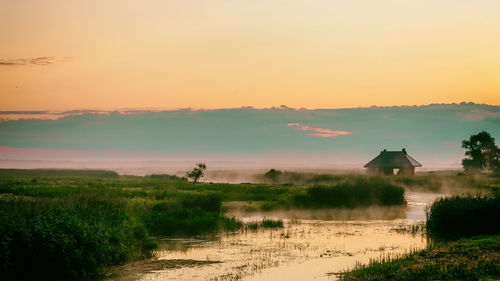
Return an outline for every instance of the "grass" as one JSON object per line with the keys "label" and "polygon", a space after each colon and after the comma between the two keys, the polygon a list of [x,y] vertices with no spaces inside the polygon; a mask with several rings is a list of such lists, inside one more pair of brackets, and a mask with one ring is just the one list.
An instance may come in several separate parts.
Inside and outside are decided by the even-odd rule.
{"label": "grass", "polygon": [[307,195],[306,199],[303,203],[307,205],[315,205],[321,207],[345,207],[349,208],[371,206],[377,205],[380,206],[389,206],[406,204],[404,197],[404,188],[391,184],[389,181],[379,180],[358,180],[354,182],[347,182],[341,183],[331,186],[325,186],[317,185],[307,189]]}
{"label": "grass", "polygon": [[265,218],[261,221],[256,221],[245,223],[243,227],[247,230],[254,230],[272,228],[283,228],[284,226],[283,220],[279,219],[269,219]]}
{"label": "grass", "polygon": [[425,250],[412,253],[398,257],[386,257],[371,261],[368,265],[359,265],[352,271],[340,273],[338,278],[345,281],[354,280],[466,280],[498,280],[500,276],[500,236],[482,236],[452,242],[437,244],[430,248]]}
{"label": "grass", "polygon": [[341,280],[500,280],[500,225],[498,221],[500,214],[500,198],[491,196],[454,196],[447,198],[442,198],[435,201],[428,210],[425,228],[428,237],[432,242],[426,250],[413,252],[402,256],[386,257],[371,261],[368,265],[358,265],[354,270],[338,274]]}
{"label": "grass", "polygon": [[256,181],[274,184],[313,185],[335,185],[346,182],[369,181],[374,181],[384,180],[390,182],[391,184],[401,186],[408,190],[424,192],[449,192],[453,193],[467,190],[488,191],[495,186],[500,186],[500,174],[485,175],[475,174],[465,174],[460,172],[452,171],[430,172],[418,173],[414,176],[391,176],[389,177],[373,176],[362,174],[349,173],[339,174],[319,174],[298,172],[280,171],[273,169],[263,175],[257,176]]}
{"label": "grass", "polygon": [[428,236],[435,240],[451,240],[478,235],[495,234],[500,234],[500,223],[498,223],[500,216],[500,198],[488,196],[467,196],[463,197],[455,196],[454,197],[444,198],[438,200],[433,203],[428,212],[426,227]]}
{"label": "grass", "polygon": [[[404,205],[404,186],[420,187],[425,190],[433,190],[439,186],[434,175],[413,178],[397,177],[378,177],[358,175],[318,175],[283,172],[277,176],[276,183],[256,184],[247,183],[241,184],[201,183],[194,185],[179,177],[167,175],[133,176],[122,176],[110,171],[74,170],[0,170],[0,280],[24,280],[44,278],[54,280],[80,279],[99,274],[105,266],[149,256],[155,247],[154,236],[187,236],[222,231],[233,231],[244,228],[251,229],[283,227],[283,222],[279,220],[265,220],[259,223],[246,225],[234,218],[225,215],[224,202],[250,202],[255,210],[306,208],[355,208],[359,207]],[[453,175],[465,181],[500,189],[498,178],[473,178]]]}
{"label": "grass", "polygon": [[3,196],[0,205],[0,280],[38,280],[42,277],[47,280],[72,280],[81,279],[101,273],[104,266],[121,263],[133,258],[148,257],[156,245],[150,239],[144,226],[129,215],[129,209],[126,202],[118,198],[94,193],[86,193],[57,199],[8,196]]}
{"label": "grass", "polygon": [[[112,173],[95,171],[49,170],[0,170],[0,223],[0,280],[31,280],[35,279],[60,280],[71,280],[84,279],[101,274],[106,266],[120,264],[129,260],[149,257],[156,246],[153,236],[187,236],[222,231],[233,231],[243,228],[243,223],[236,219],[225,215],[222,206],[223,200],[244,199],[263,199],[265,194],[281,195],[287,188],[279,186],[198,184],[194,185],[176,177],[163,175],[155,175],[143,177],[121,176]],[[264,220],[259,227],[280,227],[278,222]]]}
{"label": "grass", "polygon": [[344,208],[354,208],[374,206],[401,206],[406,204],[404,197],[405,190],[401,187],[393,184],[389,181],[381,178],[373,177],[374,178],[356,179],[331,185],[316,185],[299,189],[291,189],[291,191],[273,200],[264,201],[260,205],[260,210],[289,209],[305,209]]}

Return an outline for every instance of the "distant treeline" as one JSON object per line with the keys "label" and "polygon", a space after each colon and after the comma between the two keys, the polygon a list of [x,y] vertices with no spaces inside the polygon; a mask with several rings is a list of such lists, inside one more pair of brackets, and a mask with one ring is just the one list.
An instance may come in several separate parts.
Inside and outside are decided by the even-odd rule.
{"label": "distant treeline", "polygon": [[0,169],[0,177],[85,177],[108,178],[116,178],[119,176],[117,172],[105,170],[93,170],[59,169]]}

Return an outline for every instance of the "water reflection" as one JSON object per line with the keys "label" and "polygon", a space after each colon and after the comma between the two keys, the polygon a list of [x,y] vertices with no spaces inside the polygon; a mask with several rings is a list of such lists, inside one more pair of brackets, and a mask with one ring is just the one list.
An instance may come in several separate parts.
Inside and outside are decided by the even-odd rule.
{"label": "water reflection", "polygon": [[425,219],[425,206],[440,195],[407,193],[408,208],[372,208],[354,211],[298,211],[276,212],[261,214],[238,214],[242,220],[255,220],[263,216],[284,218],[285,227],[281,229],[249,231],[212,236],[186,239],[161,239],[161,250],[157,252],[159,261],[180,261],[184,266],[141,268],[115,269],[108,280],[242,280],[257,281],[280,280],[335,280],[335,273],[353,267],[357,262],[366,263],[372,258],[376,258],[382,255],[395,255],[426,247],[426,239],[417,232],[403,231]]}

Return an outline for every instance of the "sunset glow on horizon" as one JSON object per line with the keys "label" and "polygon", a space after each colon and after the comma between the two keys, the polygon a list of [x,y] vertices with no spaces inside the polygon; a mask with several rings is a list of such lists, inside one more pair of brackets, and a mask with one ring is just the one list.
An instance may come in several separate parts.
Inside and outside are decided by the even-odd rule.
{"label": "sunset glow on horizon", "polygon": [[494,105],[500,104],[500,2],[491,0],[473,1],[444,0],[440,1],[373,1],[369,0],[337,1],[284,0],[280,1],[209,1],[195,0],[105,1],[21,0],[0,2],[0,36],[0,110],[47,110],[141,108],[235,108],[243,106],[262,108],[283,105],[298,108],[332,108],[398,105],[415,105],[469,101]]}

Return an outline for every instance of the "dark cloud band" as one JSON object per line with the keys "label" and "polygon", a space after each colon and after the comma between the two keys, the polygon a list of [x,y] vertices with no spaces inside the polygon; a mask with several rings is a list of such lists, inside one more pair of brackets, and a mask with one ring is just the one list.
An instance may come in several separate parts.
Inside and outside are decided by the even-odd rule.
{"label": "dark cloud band", "polygon": [[54,57],[47,56],[43,56],[43,57],[30,58],[8,59],[0,59],[0,66],[18,66],[35,65],[44,66],[53,64],[56,60]]}

